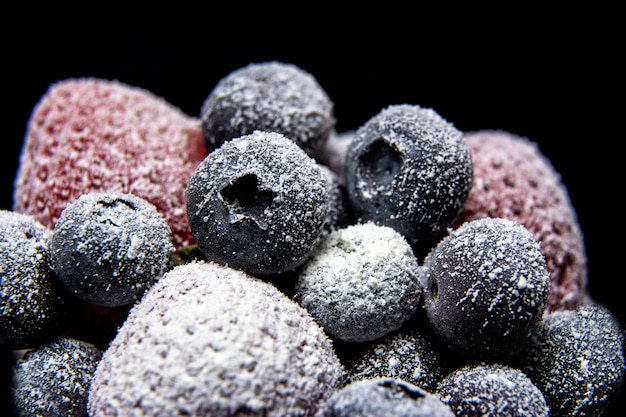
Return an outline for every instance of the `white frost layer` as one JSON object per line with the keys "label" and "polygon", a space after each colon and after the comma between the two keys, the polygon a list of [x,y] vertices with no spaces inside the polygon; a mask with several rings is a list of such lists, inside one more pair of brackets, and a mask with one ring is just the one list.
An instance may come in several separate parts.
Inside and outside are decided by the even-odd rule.
{"label": "white frost layer", "polygon": [[95,374],[89,399],[89,413],[95,416],[131,415],[137,416],[192,415],[228,416],[237,415],[291,416],[307,416],[315,413],[318,403],[330,396],[344,371],[327,336],[303,309],[270,284],[233,269],[206,262],[194,262],[172,268],[132,309],[127,320],[104,354]]}

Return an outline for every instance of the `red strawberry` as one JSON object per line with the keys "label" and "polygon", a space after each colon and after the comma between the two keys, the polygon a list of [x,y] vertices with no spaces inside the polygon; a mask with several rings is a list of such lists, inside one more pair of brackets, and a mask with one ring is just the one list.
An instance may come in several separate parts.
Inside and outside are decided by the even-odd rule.
{"label": "red strawberry", "polygon": [[151,202],[164,216],[171,228],[176,249],[195,243],[187,221],[184,194],[187,182],[196,167],[208,153],[203,140],[200,121],[183,113],[180,109],[148,91],[115,81],[92,78],[67,79],[52,84],[33,110],[28,125],[14,186],[14,211],[29,214],[52,229],[66,205],[83,194],[90,192],[114,191],[134,194]]}

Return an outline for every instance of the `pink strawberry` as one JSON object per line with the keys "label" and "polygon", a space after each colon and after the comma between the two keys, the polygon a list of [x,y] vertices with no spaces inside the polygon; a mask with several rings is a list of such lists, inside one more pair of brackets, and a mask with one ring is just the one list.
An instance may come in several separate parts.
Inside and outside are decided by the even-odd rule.
{"label": "pink strawberry", "polygon": [[195,243],[187,221],[184,194],[187,182],[196,167],[208,153],[203,140],[200,121],[183,113],[180,109],[148,91],[119,82],[93,78],[66,79],[52,84],[35,107],[28,122],[27,130],[14,185],[14,211],[29,214],[52,229],[66,205],[83,194],[90,192],[114,191],[134,194],[151,202],[164,216],[172,230],[176,250]]}

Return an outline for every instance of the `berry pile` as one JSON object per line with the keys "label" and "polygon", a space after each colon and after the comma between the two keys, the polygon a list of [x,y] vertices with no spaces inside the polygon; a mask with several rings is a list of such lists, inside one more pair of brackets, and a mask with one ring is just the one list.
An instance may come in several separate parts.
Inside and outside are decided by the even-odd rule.
{"label": "berry pile", "polygon": [[623,328],[612,314],[588,295],[585,246],[575,212],[558,174],[532,141],[505,131],[462,132],[435,111],[415,104],[391,104],[354,131],[336,132],[332,101],[314,77],[294,65],[274,61],[247,65],[224,77],[208,95],[196,119],[147,91],[114,81],[86,78],[53,83],[32,112],[15,179],[13,211],[0,211],[0,345],[17,355],[10,393],[19,416],[165,416],[475,416],[600,416],[622,388],[625,372]]}

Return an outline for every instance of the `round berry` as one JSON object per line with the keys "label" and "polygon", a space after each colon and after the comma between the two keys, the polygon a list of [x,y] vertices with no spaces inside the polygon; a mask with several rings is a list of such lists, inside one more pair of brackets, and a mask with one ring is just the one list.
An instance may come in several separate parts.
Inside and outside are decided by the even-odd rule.
{"label": "round berry", "polygon": [[431,338],[424,333],[416,330],[401,329],[371,344],[361,353],[353,357],[348,361],[347,370],[347,381],[350,382],[363,379],[384,377],[400,379],[411,383],[427,391],[433,391],[443,377],[442,359]]}
{"label": "round berry", "polygon": [[522,356],[522,369],[543,392],[551,409],[551,415],[555,417],[576,416],[599,416],[604,412],[610,401],[623,386],[625,369],[623,330],[611,312],[603,306],[592,301],[586,301],[576,310],[558,311],[546,316],[542,322],[534,329],[529,343]]}
{"label": "round berry", "polygon": [[206,145],[210,149],[214,149],[230,139],[249,134],[256,130],[273,131],[284,135],[313,156],[323,147],[335,125],[332,102],[317,80],[311,74],[292,64],[271,61],[250,64],[232,72],[218,82],[203,103],[200,114],[202,129]]}
{"label": "round berry", "polygon": [[370,416],[383,417],[456,417],[451,409],[435,395],[428,392],[419,387],[402,380],[393,378],[368,378],[349,383],[334,393],[324,406],[318,417],[366,417]]}
{"label": "round berry", "polygon": [[295,293],[295,299],[306,308],[327,333],[336,339],[352,342],[371,341],[400,328],[415,312],[421,300],[422,291],[417,276],[418,264],[409,244],[400,234],[391,228],[370,223],[362,223],[338,229],[321,239],[297,277]]}
{"label": "round berry", "polygon": [[498,218],[485,218],[466,223],[441,240],[426,257],[419,273],[424,292],[424,309],[434,331],[447,347],[456,353],[473,358],[489,359],[513,357],[524,345],[533,326],[541,320],[549,288],[549,276],[540,247],[528,230],[514,221]]}
{"label": "round berry", "polygon": [[54,229],[50,247],[50,258],[52,267],[66,288],[82,300],[109,307],[114,307],[132,304],[171,266],[171,256],[174,251],[171,231],[166,221],[153,205],[142,198],[130,194],[110,193],[87,193],[75,200],[64,209]]}
{"label": "round berry", "polygon": [[214,151],[199,165],[190,179],[186,193],[189,222],[199,248],[208,260],[240,269],[252,274],[266,275],[286,272],[301,264],[326,224],[329,204],[326,180],[322,174],[317,163],[292,141],[280,133],[256,131],[251,134],[230,140]]}
{"label": "round berry", "polygon": [[535,417],[547,417],[551,414],[543,394],[540,390],[522,371],[505,365],[480,363],[480,364],[463,366],[451,372],[439,383],[436,392],[441,401],[449,406],[457,417],[493,416],[504,417],[516,417],[520,416]]}
{"label": "round berry", "polygon": [[76,305],[74,297],[67,291],[49,266],[52,232],[30,215],[0,209],[0,345],[12,349],[23,349],[32,348],[49,341],[61,335],[69,324]]}
{"label": "round berry", "polygon": [[467,197],[471,187],[473,171],[471,154],[462,133],[433,110],[414,105],[391,105],[378,113],[359,128],[351,141],[345,157],[345,183],[356,215],[361,218],[391,227],[405,236],[410,243],[429,241],[447,228],[457,215]]}
{"label": "round berry", "polygon": [[328,337],[307,312],[269,283],[240,271],[213,263],[192,261],[175,267],[153,286],[131,311],[129,316],[104,354],[93,377],[88,407],[91,416],[135,415],[140,416],[244,416],[290,417],[313,416],[318,408],[341,383],[343,368]]}
{"label": "round berry", "polygon": [[91,344],[72,338],[61,337],[26,353],[16,364],[13,371],[12,397],[19,416],[30,417],[87,417],[87,400],[93,375],[103,353]]}

